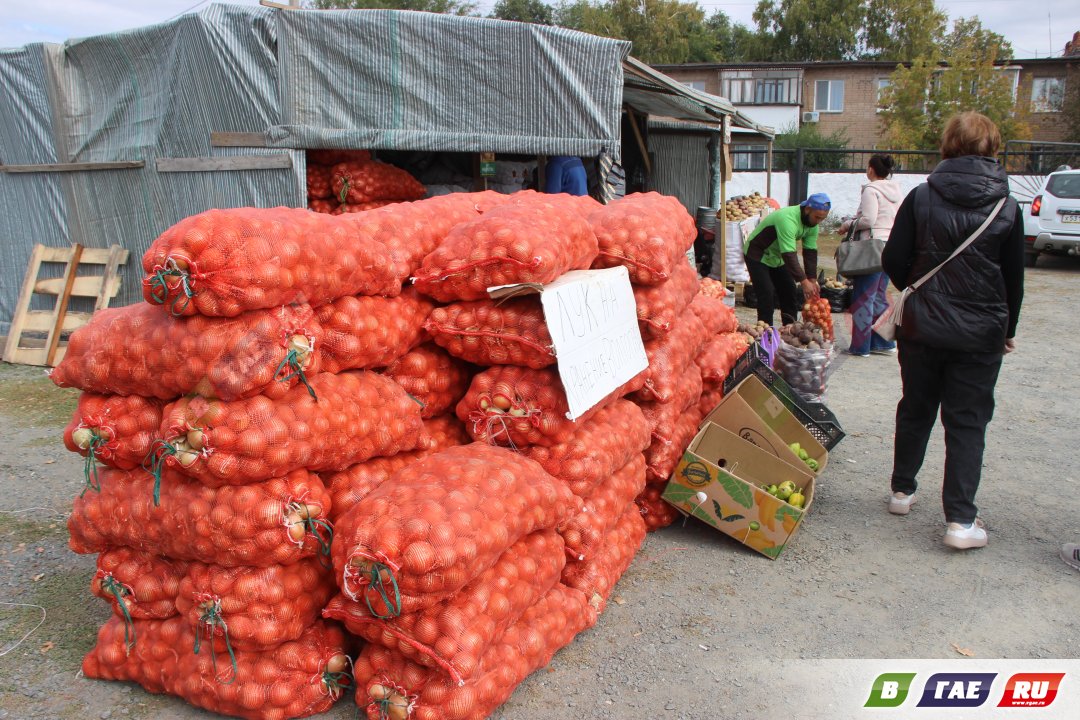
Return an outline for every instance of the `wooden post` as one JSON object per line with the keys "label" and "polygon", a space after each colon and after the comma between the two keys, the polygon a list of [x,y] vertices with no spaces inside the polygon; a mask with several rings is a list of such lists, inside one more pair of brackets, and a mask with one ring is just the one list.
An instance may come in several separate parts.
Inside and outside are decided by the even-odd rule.
{"label": "wooden post", "polygon": [[767,174],[766,197],[772,197],[771,189],[772,185],[773,161],[773,140],[769,139],[767,147],[767,165],[766,170]]}
{"label": "wooden post", "polygon": [[729,157],[726,144],[724,148],[725,152],[721,153],[721,162],[726,166],[722,168],[720,179],[720,188],[718,218],[718,226],[716,236],[716,250],[714,250],[714,257],[719,250],[720,264],[719,279],[726,291],[726,265],[727,255],[726,251],[727,243],[726,194],[727,162]]}
{"label": "wooden post", "polygon": [[72,255],[65,272],[63,289],[57,300],[54,313],[53,328],[49,334],[46,355],[46,362],[47,366],[53,366],[59,343],[71,295],[83,249],[81,244],[77,243],[72,246]]}
{"label": "wooden post", "polygon": [[626,110],[636,140],[643,157],[643,161],[647,172],[651,175],[651,162],[649,156],[648,150],[637,124],[636,115],[631,107],[627,104]]}

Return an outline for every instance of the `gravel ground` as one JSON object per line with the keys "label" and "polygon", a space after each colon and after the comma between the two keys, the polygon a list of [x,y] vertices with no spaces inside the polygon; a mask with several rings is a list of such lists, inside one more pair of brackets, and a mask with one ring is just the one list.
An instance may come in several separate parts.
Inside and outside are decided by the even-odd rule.
{"label": "gravel ground", "polygon": [[[832,454],[812,508],[786,552],[773,562],[694,520],[650,535],[599,623],[524,682],[494,718],[769,718],[782,705],[788,717],[810,717],[776,680],[783,662],[809,658],[960,658],[959,648],[978,658],[1080,658],[1080,576],[1057,559],[1058,543],[1080,539],[1080,478],[1075,467],[1072,434],[1080,418],[1069,358],[1080,353],[1080,336],[1069,335],[1066,310],[1079,295],[1080,260],[1044,257],[1029,275],[1017,351],[1007,358],[999,383],[997,413],[989,431],[980,507],[990,532],[989,548],[961,554],[942,547],[943,517],[935,495],[944,455],[940,430],[933,437],[923,475],[922,502],[905,518],[890,516],[885,510],[895,404],[900,394],[895,358],[842,358],[830,383],[829,403],[849,434]],[[0,449],[0,487],[8,499],[0,518],[0,718],[38,720],[115,718],[183,720],[214,717],[173,698],[154,696],[131,684],[90,681],[79,676],[80,661],[108,614],[107,606],[88,592],[94,557],[76,556],[67,549],[64,520],[83,483],[80,461],[63,448],[59,434],[75,405],[75,392],[54,389],[38,369],[0,365],[0,410],[11,437]],[[346,699],[320,718],[356,718],[356,707]]]}

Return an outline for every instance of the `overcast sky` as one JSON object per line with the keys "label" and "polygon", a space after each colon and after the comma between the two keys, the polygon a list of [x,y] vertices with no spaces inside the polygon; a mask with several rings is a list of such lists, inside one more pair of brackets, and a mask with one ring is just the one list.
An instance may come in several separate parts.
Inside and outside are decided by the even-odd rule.
{"label": "overcast sky", "polygon": [[[161,22],[208,3],[191,0],[0,0],[0,47],[12,47],[38,41],[60,42],[70,38],[99,34]],[[1080,27],[1080,0],[937,0],[938,6],[946,10],[952,18],[978,16],[985,27],[1004,35],[1012,44],[1016,58],[1044,57],[1048,55],[1060,55],[1064,45]],[[751,25],[755,0],[737,0],[731,3],[720,0],[698,0],[708,14],[720,9],[737,22]],[[479,10],[486,14],[494,7],[495,0],[479,0]],[[238,4],[257,5],[259,0],[236,0]]]}

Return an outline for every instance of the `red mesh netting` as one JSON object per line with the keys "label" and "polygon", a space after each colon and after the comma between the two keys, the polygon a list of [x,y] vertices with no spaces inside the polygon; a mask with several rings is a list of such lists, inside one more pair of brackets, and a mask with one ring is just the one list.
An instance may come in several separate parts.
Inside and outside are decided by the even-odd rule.
{"label": "red mesh netting", "polygon": [[233,318],[171,317],[161,309],[142,303],[119,308],[107,308],[95,312],[89,324],[74,332],[63,360],[49,375],[59,387],[74,387],[101,394],[138,395],[169,400],[190,393],[231,400],[260,393],[279,398],[301,379],[297,371],[313,374],[319,371],[319,360],[311,351],[318,330],[312,312],[306,305],[254,311]]}
{"label": "red mesh netting", "polygon": [[350,161],[337,164],[331,169],[331,179],[333,194],[341,203],[358,204],[376,201],[407,201],[418,200],[426,196],[426,188],[408,172],[395,166],[377,161],[369,160],[365,162]]}
{"label": "red mesh netting", "polygon": [[262,396],[230,402],[208,400],[198,396],[183,398],[165,408],[160,433],[162,439],[155,449],[155,469],[163,464],[212,486],[245,484],[283,475],[298,468],[336,471],[376,456],[388,456],[417,447],[422,431],[421,407],[397,383],[375,372],[357,371],[338,374],[322,373],[310,379],[309,387],[297,386],[276,402]]}
{"label": "red mesh netting", "polygon": [[645,524],[636,503],[632,501],[626,505],[614,526],[605,536],[593,558],[585,561],[568,563],[563,571],[562,582],[581,591],[588,598],[590,605],[600,612],[605,609],[607,600],[618,581],[632,562],[642,543],[646,532]]}
{"label": "red mesh netting", "polygon": [[351,600],[342,594],[335,597],[323,613],[325,617],[343,621],[350,631],[370,642],[394,649],[407,659],[425,666],[444,670],[455,683],[472,678],[478,672],[483,655],[525,611],[539,601],[558,582],[566,561],[563,543],[556,531],[541,531],[526,536],[509,548],[493,566],[444,601],[420,611],[384,621],[374,617],[364,603]]}
{"label": "red mesh netting", "polygon": [[677,424],[686,411],[697,404],[703,390],[703,383],[697,365],[690,365],[683,374],[670,401],[666,403],[640,403],[639,406],[649,425],[652,440],[670,441],[675,433]]}
{"label": "red mesh netting", "polygon": [[720,403],[724,396],[722,388],[718,388],[704,391],[701,396],[697,405],[698,414],[703,418],[713,411]]}
{"label": "red mesh netting", "polygon": [[338,215],[343,214],[365,212],[397,203],[400,201],[388,200],[375,201],[352,204],[340,204],[334,209],[333,214]]}
{"label": "red mesh netting", "polygon": [[334,200],[308,199],[308,209],[311,211],[324,214],[335,214],[335,211],[341,206]]}
{"label": "red mesh netting", "polygon": [[688,263],[679,262],[675,265],[670,279],[656,285],[638,285],[633,288],[639,322],[644,336],[656,338],[670,332],[698,292],[699,278],[695,269]]}
{"label": "red mesh netting", "polygon": [[655,439],[645,453],[648,465],[647,478],[648,483],[663,483],[667,481],[692,440],[697,433],[700,422],[703,416],[699,414],[697,406],[693,404],[678,420],[670,437],[666,439]]}
{"label": "red mesh netting", "polygon": [[696,365],[699,369],[705,386],[711,390],[721,388],[725,379],[737,361],[747,349],[749,344],[747,336],[740,332],[729,332],[713,337],[707,342],[695,360]]}
{"label": "red mesh netting", "polygon": [[330,520],[336,523],[341,516],[400,469],[435,452],[446,448],[470,443],[471,439],[462,424],[455,416],[448,415],[424,421],[424,433],[417,451],[401,453],[388,457],[382,457],[355,464],[340,472],[325,473],[321,475],[332,500]]}
{"label": "red mesh netting", "polygon": [[106,469],[100,474],[101,492],[88,492],[76,499],[68,524],[70,549],[81,554],[101,552],[119,545],[176,558],[230,566],[244,565],[265,566],[294,563],[301,558],[328,551],[329,533],[324,522],[330,499],[318,477],[301,469],[281,478],[246,486],[212,489],[166,468],[161,488],[159,506],[154,503],[154,478],[143,470],[127,471]]}
{"label": "red mesh netting", "polygon": [[193,562],[180,582],[175,607],[208,644],[211,639],[217,651],[238,650],[266,650],[296,639],[320,616],[320,612],[336,591],[332,571],[320,563],[321,558],[311,557],[289,565],[274,565],[266,567],[225,567]]}
{"label": "red mesh netting", "polygon": [[124,547],[117,547],[100,552],[97,559],[97,570],[91,582],[91,593],[110,602],[116,616],[137,619],[163,619],[178,614],[175,603],[179,590],[180,582],[189,565],[187,561],[170,559],[142,551]]}
{"label": "red mesh netting", "polygon": [[306,302],[316,306],[339,297],[354,295],[398,295],[410,269],[407,264],[395,261],[384,238],[377,237],[365,223],[367,213],[333,216],[293,208],[209,210],[184,219],[158,237],[143,256],[143,296],[149,303],[165,305],[172,314],[234,317],[247,310]]}
{"label": "red mesh netting", "polygon": [[607,396],[575,421],[567,420],[568,404],[558,372],[552,368],[539,370],[509,365],[492,367],[474,376],[468,392],[457,406],[456,411],[474,439],[494,444],[521,446],[528,445],[543,445],[550,446],[569,441],[581,425],[604,407],[642,385],[646,370]]}
{"label": "red mesh netting", "polygon": [[637,454],[645,450],[651,443],[649,426],[639,407],[630,401],[620,399],[596,412],[590,419],[582,421],[568,441],[551,446],[529,446],[520,449],[522,454],[536,461],[552,475],[567,483],[573,493],[580,497],[586,497],[600,484],[628,463]]}
{"label": "red mesh netting", "polygon": [[319,337],[316,352],[320,360],[320,367],[324,372],[338,373],[344,370],[383,367],[404,355],[427,338],[422,325],[435,305],[411,290],[406,290],[399,297],[391,298],[352,296],[338,299],[314,310],[319,329]]}
{"label": "red mesh netting", "polygon": [[139,642],[127,654],[124,622],[114,616],[99,630],[96,645],[83,659],[82,672],[86,677],[109,680],[128,680],[136,682],[150,692],[175,695],[198,707],[217,713],[256,720],[283,720],[309,716],[325,711],[340,697],[349,680],[342,673],[347,667],[345,634],[337,626],[319,621],[307,629],[299,639],[265,652],[235,652],[235,665],[227,652],[213,652],[205,645],[195,655],[196,635],[184,618],[134,621]]}
{"label": "red mesh netting", "polygon": [[662,484],[649,484],[644,491],[635,501],[640,510],[640,516],[644,522],[647,532],[653,532],[673,524],[678,518],[680,514],[678,510],[661,498],[664,488]]}
{"label": "red mesh netting", "polygon": [[422,417],[431,418],[442,415],[453,409],[466,392],[475,370],[465,363],[453,357],[433,343],[416,348],[387,367],[384,374],[396,382],[409,394],[422,404]]}
{"label": "red mesh netting", "polygon": [[538,295],[502,301],[486,300],[458,303],[433,309],[425,325],[435,341],[453,355],[479,365],[487,366],[508,364],[540,369],[556,363],[551,337],[548,331]]}
{"label": "red mesh netting", "polygon": [[677,385],[688,367],[693,366],[694,359],[698,354],[708,338],[700,321],[693,314],[685,313],[672,331],[660,338],[646,341],[644,345],[649,362],[649,366],[645,373],[644,387],[636,393],[635,398],[642,401],[670,402],[677,392]]}
{"label": "red mesh netting", "polygon": [[462,587],[492,565],[518,539],[530,533],[558,525],[581,504],[563,483],[550,476],[536,463],[503,448],[475,443],[447,449],[402,469],[339,519],[333,550],[334,566],[342,591],[353,600],[365,599],[379,616],[399,615],[403,608],[394,606],[396,592],[420,597],[429,606]]}
{"label": "red mesh netting", "polygon": [[596,238],[588,224],[566,199],[535,193],[518,193],[513,201],[488,210],[480,218],[454,227],[436,250],[425,258],[413,281],[420,291],[444,302],[459,300],[477,300],[487,298],[487,287],[525,282],[549,283],[569,270],[589,268],[597,252]]}
{"label": "red mesh netting", "polygon": [[738,319],[735,314],[734,308],[725,304],[721,299],[699,293],[693,299],[689,306],[690,310],[695,314],[702,323],[708,336],[713,336],[724,333],[736,331],[738,324]]}
{"label": "red mesh netting", "polygon": [[345,162],[367,162],[371,160],[371,155],[368,150],[350,149],[309,149],[307,152],[307,161],[309,165],[314,164],[330,166]]}
{"label": "red mesh netting", "polygon": [[96,474],[93,464],[95,459],[107,465],[123,469],[132,469],[141,465],[156,438],[161,420],[163,401],[134,396],[101,395],[83,392],[80,396],[74,416],[65,428],[63,436],[65,447],[87,458],[86,474],[88,484],[96,484],[91,477]]}
{"label": "red mesh netting", "polygon": [[644,456],[639,453],[614,475],[594,489],[590,495],[585,497],[582,511],[571,517],[559,530],[566,543],[566,550],[572,561],[584,561],[596,555],[610,529],[616,524],[627,505],[644,489],[646,482],[646,466]]}
{"label": "red mesh netting", "polygon": [[477,674],[460,686],[445,674],[409,661],[395,651],[376,644],[367,645],[355,662],[356,701],[370,720],[405,720],[482,720],[506,700],[525,677],[548,663],[556,651],[569,644],[578,633],[596,623],[597,615],[581,592],[563,585],[556,585],[535,605],[527,610],[483,656]]}
{"label": "red mesh netting", "polygon": [[307,191],[307,196],[309,200],[316,199],[329,199],[333,198],[333,190],[331,186],[331,171],[329,167],[318,165],[308,164],[306,169]]}
{"label": "red mesh netting", "polygon": [[625,265],[629,270],[631,282],[640,285],[654,285],[669,279],[677,262],[685,262],[685,254],[696,238],[696,228],[693,220],[677,199],[653,192],[628,195],[594,211],[588,218],[599,243],[599,254],[593,265],[594,269]]}

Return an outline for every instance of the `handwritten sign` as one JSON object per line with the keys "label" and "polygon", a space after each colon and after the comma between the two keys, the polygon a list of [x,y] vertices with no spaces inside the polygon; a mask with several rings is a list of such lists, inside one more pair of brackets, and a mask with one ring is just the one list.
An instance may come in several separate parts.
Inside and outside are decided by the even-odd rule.
{"label": "handwritten sign", "polygon": [[546,323],[552,339],[558,361],[557,366],[566,394],[569,407],[568,418],[576,419],[607,395],[649,366],[638,326],[636,304],[626,267],[599,270],[571,271],[543,288],[541,299]]}

